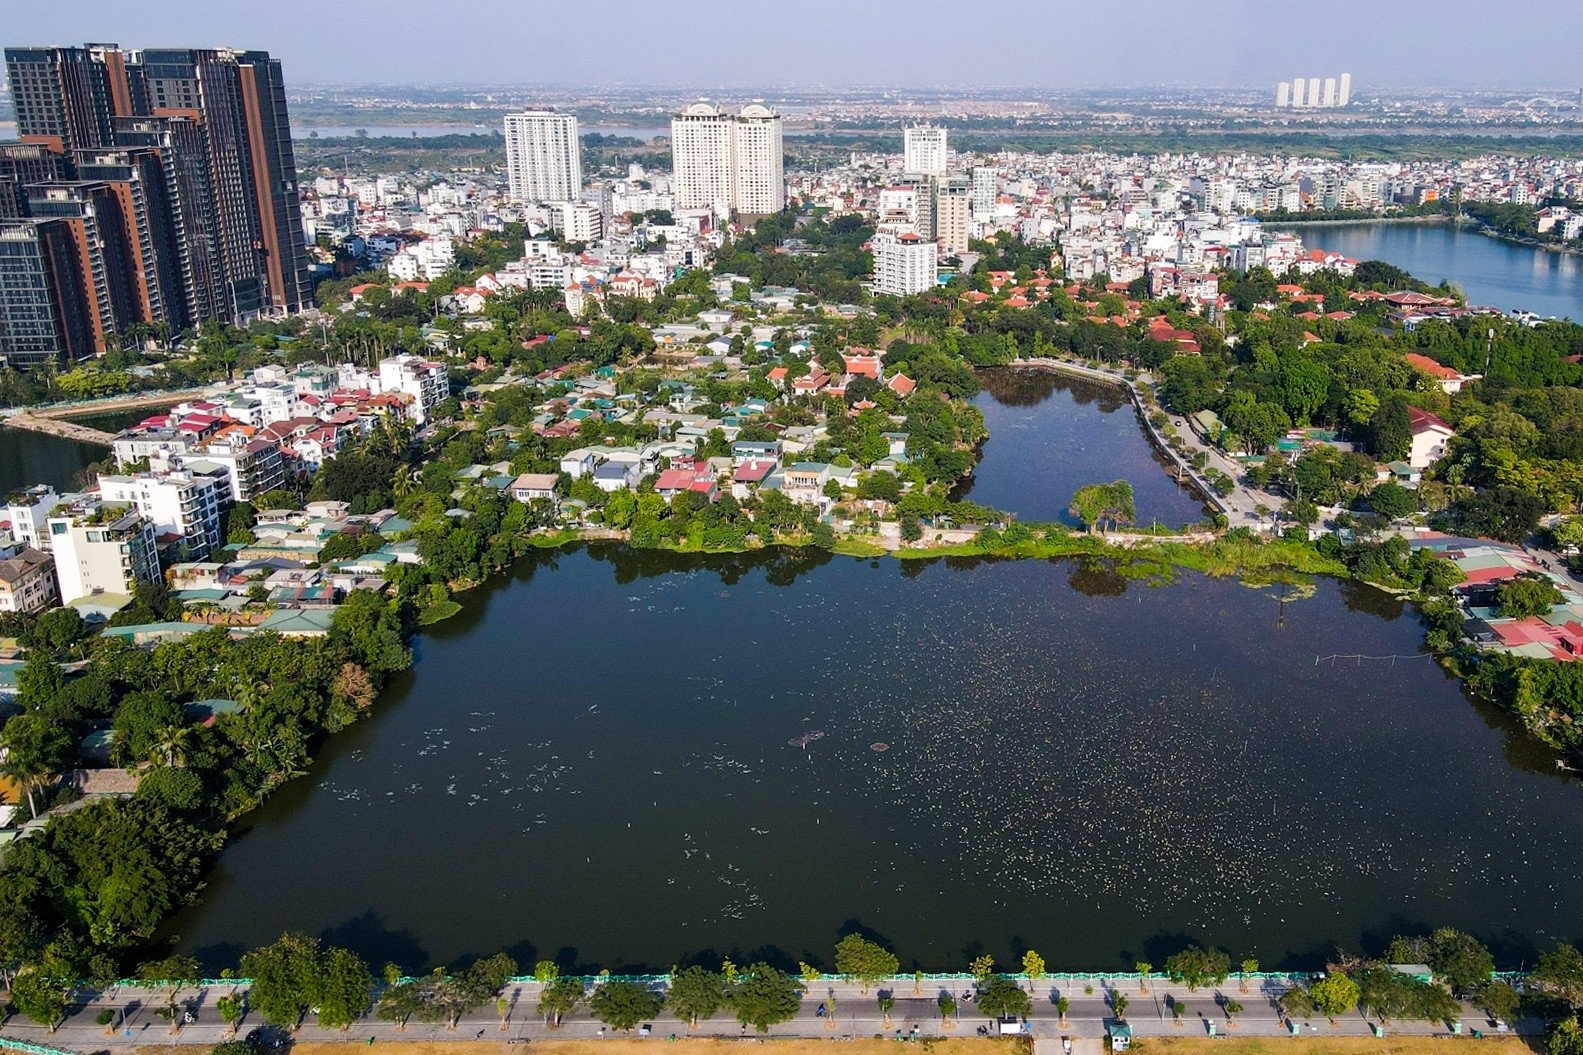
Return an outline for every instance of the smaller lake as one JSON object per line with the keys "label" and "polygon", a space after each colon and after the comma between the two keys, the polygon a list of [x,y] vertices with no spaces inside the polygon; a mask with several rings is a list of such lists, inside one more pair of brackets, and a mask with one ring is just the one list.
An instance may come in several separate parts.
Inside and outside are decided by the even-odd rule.
{"label": "smaller lake", "polygon": [[36,484],[48,484],[60,492],[75,489],[75,479],[83,469],[109,456],[109,450],[96,444],[0,426],[0,495]]}
{"label": "smaller lake", "polygon": [[1548,251],[1484,236],[1473,227],[1436,224],[1362,222],[1354,224],[1303,224],[1273,228],[1298,234],[1307,246],[1337,252],[1358,260],[1374,259],[1389,262],[1432,284],[1448,279],[1462,288],[1471,304],[1491,306],[1508,312],[1520,310],[1583,321],[1583,257]]}
{"label": "smaller lake", "polygon": [[1041,370],[998,368],[978,372],[984,388],[974,402],[984,414],[989,435],[974,473],[963,485],[957,497],[1013,513],[1025,521],[1055,521],[1080,526],[1067,510],[1074,492],[1083,486],[1126,478],[1133,486],[1138,523],[1183,526],[1204,519],[1205,507],[1190,489],[1176,484],[1149,444],[1129,400],[1121,389]]}

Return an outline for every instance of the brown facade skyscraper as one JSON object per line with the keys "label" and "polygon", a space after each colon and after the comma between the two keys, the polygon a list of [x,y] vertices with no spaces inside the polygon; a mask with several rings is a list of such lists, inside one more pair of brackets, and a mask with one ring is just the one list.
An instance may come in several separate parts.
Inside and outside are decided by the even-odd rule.
{"label": "brown facade skyscraper", "polygon": [[[0,146],[0,218],[34,216],[33,201],[57,217],[73,197],[86,197],[70,221],[96,226],[115,210],[114,229],[129,232],[124,244],[89,248],[102,259],[124,256],[129,275],[89,277],[95,303],[86,306],[102,351],[105,334],[134,323],[163,324],[175,332],[214,319],[238,323],[263,315],[297,312],[312,303],[281,63],[262,52],[221,49],[157,49],[124,52],[112,44],[80,47],[6,48],[5,57],[22,143]],[[83,187],[107,185],[114,210]],[[0,357],[14,354],[0,332]],[[39,193],[46,183],[58,189],[54,196]],[[8,167],[6,149],[19,152]],[[78,192],[59,191],[75,182]]]}

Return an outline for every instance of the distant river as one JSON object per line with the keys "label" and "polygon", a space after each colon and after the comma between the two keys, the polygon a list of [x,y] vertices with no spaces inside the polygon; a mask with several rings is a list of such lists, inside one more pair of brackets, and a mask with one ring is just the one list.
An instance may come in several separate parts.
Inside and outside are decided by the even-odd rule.
{"label": "distant river", "polygon": [[1295,225],[1277,228],[1300,234],[1306,246],[1335,251],[1359,260],[1374,259],[1389,262],[1432,284],[1447,279],[1461,286],[1472,304],[1492,306],[1505,311],[1528,310],[1539,314],[1583,320],[1583,257],[1557,253],[1491,238],[1470,227],[1441,224],[1365,223]]}

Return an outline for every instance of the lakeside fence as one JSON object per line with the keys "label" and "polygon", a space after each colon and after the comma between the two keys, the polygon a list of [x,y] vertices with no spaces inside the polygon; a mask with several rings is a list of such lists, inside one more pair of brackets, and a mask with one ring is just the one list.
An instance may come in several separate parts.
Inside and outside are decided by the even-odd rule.
{"label": "lakeside fence", "polygon": [[[1172,984],[1168,974],[1153,971],[1147,976],[1137,972],[1093,971],[1047,971],[1034,980],[1025,972],[993,972],[999,976],[1022,982],[1093,984],[1112,989],[1119,983],[1140,983],[1146,980],[1159,984]],[[894,974],[866,981],[870,986],[883,987],[928,983],[976,983],[982,979],[971,972],[933,973]],[[1255,984],[1271,983],[1288,987],[1304,983],[1324,972],[1231,972],[1225,980]],[[560,975],[592,985],[608,982],[628,982],[646,986],[661,984],[669,985],[673,977],[671,973],[639,974],[600,973],[588,975]],[[246,978],[207,978],[179,982],[182,988],[251,987],[253,980]],[[863,984],[865,980],[855,975],[836,973],[821,973],[801,978],[808,984],[836,983]],[[115,982],[112,988],[157,989],[177,984],[177,980],[122,979]],[[1515,984],[1526,978],[1526,972],[1493,972],[1493,978]],[[541,980],[533,975],[512,976],[506,984],[516,986],[538,984]],[[397,981],[404,983],[422,980],[429,976],[404,976]],[[79,983],[78,989],[96,989],[92,984]]]}

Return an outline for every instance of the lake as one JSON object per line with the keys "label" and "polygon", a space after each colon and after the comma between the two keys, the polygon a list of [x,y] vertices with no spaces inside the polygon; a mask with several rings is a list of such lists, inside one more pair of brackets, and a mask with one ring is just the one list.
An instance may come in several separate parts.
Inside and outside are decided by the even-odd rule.
{"label": "lake", "polygon": [[1365,222],[1340,224],[1279,225],[1272,229],[1289,230],[1300,235],[1306,246],[1339,252],[1358,260],[1376,259],[1386,261],[1404,269],[1423,281],[1435,284],[1446,278],[1462,287],[1471,304],[1496,307],[1504,311],[1526,310],[1549,316],[1583,320],[1583,257],[1552,252],[1488,237],[1472,227],[1442,224]]}
{"label": "lake", "polygon": [[103,460],[110,455],[109,449],[95,444],[0,426],[0,496],[16,489],[42,483],[51,485],[58,491],[71,490],[76,475],[87,466]]}
{"label": "lake", "polygon": [[1574,929],[1583,909],[1583,794],[1507,718],[1471,703],[1420,649],[1423,631],[1401,604],[1366,587],[1326,580],[1305,600],[1194,575],[1160,589],[1079,562],[872,561],[788,552],[709,558],[643,553],[607,545],[533,556],[503,580],[465,596],[465,612],[418,639],[416,668],[392,684],[372,718],[331,739],[309,774],[259,809],[221,857],[199,904],[175,917],[167,931],[214,969],[293,927],[412,970],[506,947],[523,963],[545,955],[587,972],[759,957],[829,963],[832,943],[855,923],[892,942],[907,969],[960,970],[980,950],[1009,965],[1030,945],[1062,968],[1129,969],[1138,958],[1157,963],[1187,939],[1219,943],[1271,966],[1318,966],[1333,947],[1375,947],[1397,930],[1452,924],[1481,934],[1511,963]]}
{"label": "lake", "polygon": [[1067,510],[1077,488],[1124,478],[1133,485],[1138,523],[1183,526],[1205,518],[1205,506],[1188,488],[1178,485],[1155,455],[1123,389],[1045,371],[999,368],[978,371],[983,390],[974,402],[984,414],[989,435],[974,473],[959,490],[958,497],[1017,514],[1021,519],[1081,525]]}

